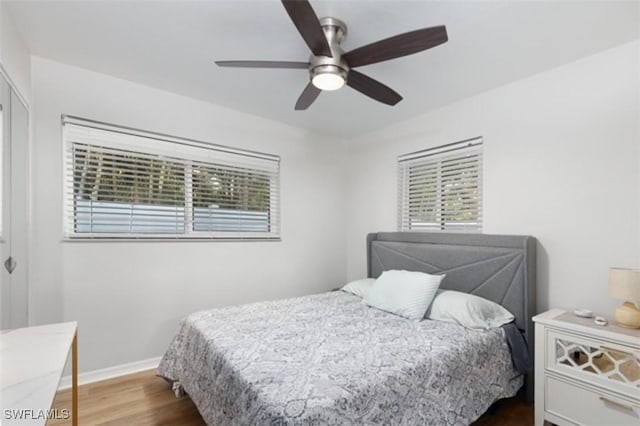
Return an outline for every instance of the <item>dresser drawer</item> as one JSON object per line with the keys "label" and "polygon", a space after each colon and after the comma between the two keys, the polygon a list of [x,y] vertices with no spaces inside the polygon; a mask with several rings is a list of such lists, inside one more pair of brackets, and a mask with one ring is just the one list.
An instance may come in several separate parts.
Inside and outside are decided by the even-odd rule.
{"label": "dresser drawer", "polygon": [[569,383],[553,377],[547,376],[545,380],[545,411],[567,421],[578,425],[589,426],[638,426],[640,422],[640,405],[625,400]]}
{"label": "dresser drawer", "polygon": [[580,335],[567,333],[547,328],[546,339],[546,369],[554,371],[558,373],[575,379],[579,379],[587,383],[627,395],[634,399],[640,401],[640,349],[634,347],[618,344]]}

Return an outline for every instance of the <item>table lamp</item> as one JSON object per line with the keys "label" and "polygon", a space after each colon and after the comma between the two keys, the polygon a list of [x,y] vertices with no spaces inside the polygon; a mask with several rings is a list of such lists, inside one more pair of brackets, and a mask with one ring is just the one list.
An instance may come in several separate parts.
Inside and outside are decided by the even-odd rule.
{"label": "table lamp", "polygon": [[610,268],[609,273],[609,293],[610,297],[616,299],[625,301],[615,310],[615,321],[621,326],[631,328],[640,328],[640,269],[616,268]]}

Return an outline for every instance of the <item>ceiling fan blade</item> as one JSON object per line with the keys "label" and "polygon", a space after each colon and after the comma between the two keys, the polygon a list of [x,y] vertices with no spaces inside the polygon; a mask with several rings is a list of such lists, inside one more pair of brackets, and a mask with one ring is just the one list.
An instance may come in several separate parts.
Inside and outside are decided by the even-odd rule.
{"label": "ceiling fan blade", "polygon": [[306,110],[315,100],[318,96],[320,94],[321,90],[316,87],[310,82],[309,82],[298,99],[295,106],[295,110]]}
{"label": "ceiling fan blade", "polygon": [[253,68],[262,68],[285,69],[308,69],[309,63],[305,62],[283,61],[243,61],[245,60],[238,61],[234,60],[232,61],[215,61],[216,64],[221,67],[230,67]]}
{"label": "ceiling fan blade", "polygon": [[393,106],[402,100],[402,96],[387,86],[353,69],[348,72],[347,85],[367,96],[385,104]]}
{"label": "ceiling fan blade", "polygon": [[282,0],[282,3],[294,24],[310,49],[315,56],[323,56],[332,57],[332,53],[324,32],[321,26],[318,18],[308,0]]}
{"label": "ceiling fan blade", "polygon": [[371,64],[413,54],[436,46],[446,42],[448,38],[445,26],[438,26],[413,31],[405,33],[369,44],[353,50],[347,53],[342,56],[352,68]]}

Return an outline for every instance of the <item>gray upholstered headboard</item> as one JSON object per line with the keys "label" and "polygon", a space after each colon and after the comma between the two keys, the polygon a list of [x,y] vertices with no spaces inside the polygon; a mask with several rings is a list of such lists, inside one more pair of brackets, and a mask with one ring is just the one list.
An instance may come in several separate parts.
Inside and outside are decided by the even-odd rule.
{"label": "gray upholstered headboard", "polygon": [[[516,324],[522,331],[528,345],[530,357],[533,361],[534,330],[531,318],[536,312],[536,239],[528,236],[412,232],[383,232],[369,234],[367,238],[367,253],[368,277],[376,278],[385,270],[400,269],[447,275],[441,284],[441,288],[460,291],[477,295],[500,304],[510,311],[515,317]],[[527,378],[527,396],[533,396],[533,377],[530,373]]]}

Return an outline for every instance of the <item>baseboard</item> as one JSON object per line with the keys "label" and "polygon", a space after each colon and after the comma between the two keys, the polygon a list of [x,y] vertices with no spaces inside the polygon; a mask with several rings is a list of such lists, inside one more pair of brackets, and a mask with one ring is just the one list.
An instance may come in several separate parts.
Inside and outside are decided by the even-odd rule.
{"label": "baseboard", "polygon": [[[101,369],[86,372],[78,374],[78,384],[81,385],[97,382],[122,376],[139,372],[152,369],[157,368],[160,361],[161,357],[156,357],[148,359]],[[71,375],[62,376],[58,389],[62,390],[71,388]]]}

